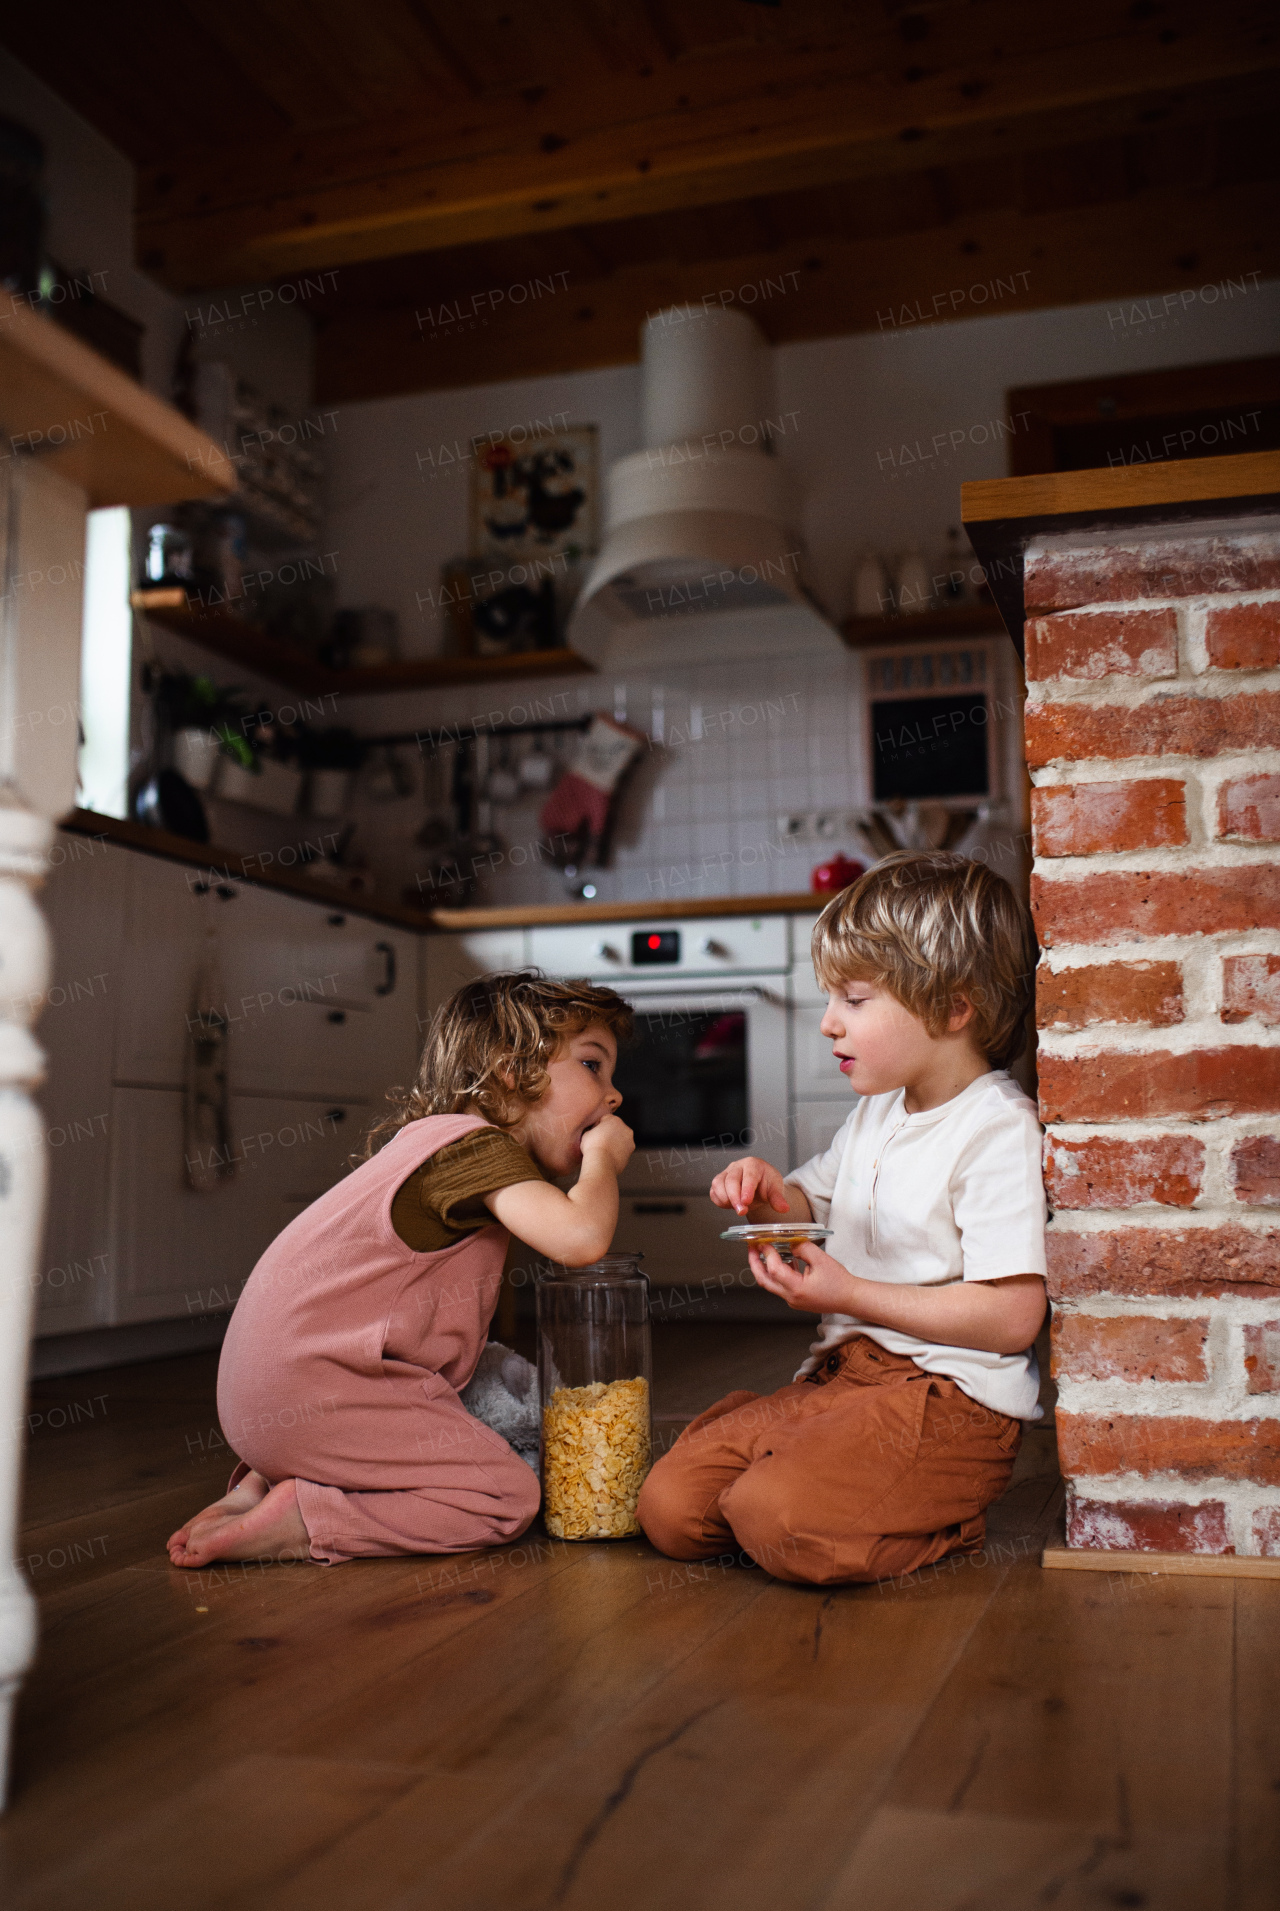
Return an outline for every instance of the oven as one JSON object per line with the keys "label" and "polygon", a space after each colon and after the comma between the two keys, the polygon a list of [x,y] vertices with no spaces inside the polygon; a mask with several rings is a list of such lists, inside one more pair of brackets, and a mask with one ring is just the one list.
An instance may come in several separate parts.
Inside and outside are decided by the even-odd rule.
{"label": "oven", "polygon": [[[706,1196],[713,1177],[743,1153],[760,1153],[785,1171],[792,1163],[788,1081],[789,1049],[788,923],[782,918],[747,919],[532,932],[531,955],[548,973],[607,981],[633,1006],[636,1033],[620,1052],[615,1081],[624,1098],[619,1113],[636,1134],[636,1152],[620,1180],[621,1210],[616,1248],[642,1250],[646,1274],[658,1286],[734,1282],[743,1275],[746,1259],[718,1237],[737,1217],[712,1206]],[[752,955],[770,965],[739,969]]]}

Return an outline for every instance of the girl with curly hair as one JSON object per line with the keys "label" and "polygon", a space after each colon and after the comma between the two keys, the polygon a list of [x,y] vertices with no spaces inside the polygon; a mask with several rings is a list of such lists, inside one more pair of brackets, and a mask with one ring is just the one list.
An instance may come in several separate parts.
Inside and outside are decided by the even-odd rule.
{"label": "girl with curly hair", "polygon": [[433,1018],[414,1087],[391,1094],[395,1110],[371,1131],[363,1163],[291,1222],[256,1264],[231,1318],[219,1363],[218,1408],[224,1435],[240,1459],[225,1496],[174,1533],[168,1544],[173,1565],[198,1568],[220,1559],[306,1559],[335,1563],[357,1557],[465,1551],[518,1538],[539,1508],[537,1478],[501,1437],[465,1411],[458,1397],[476,1368],[496,1304],[510,1234],[553,1261],[584,1266],[607,1252],[619,1217],[618,1178],[635,1145],[612,1080],[619,1041],[630,1032],[631,1011],[616,993],[585,981],[557,982],[523,971],[488,976],[463,986]]}

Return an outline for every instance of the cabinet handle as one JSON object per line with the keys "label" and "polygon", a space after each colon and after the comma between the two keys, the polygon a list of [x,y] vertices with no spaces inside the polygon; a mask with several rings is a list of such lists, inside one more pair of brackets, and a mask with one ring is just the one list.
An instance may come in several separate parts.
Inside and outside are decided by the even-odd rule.
{"label": "cabinet handle", "polygon": [[328,1109],[324,1118],[336,1123],[345,1120],[347,1111],[343,1108],[339,1107]]}
{"label": "cabinet handle", "polygon": [[225,901],[235,899],[238,893],[237,890],[225,884],[221,884],[217,886],[216,893],[221,900]]}
{"label": "cabinet handle", "polygon": [[327,1018],[330,1023],[340,1025],[345,1023],[346,1017],[345,1011],[339,1010],[330,1011]]}
{"label": "cabinet handle", "polygon": [[683,1202],[637,1201],[632,1204],[633,1213],[637,1215],[684,1215],[687,1211],[687,1204]]}
{"label": "cabinet handle", "polygon": [[396,956],[394,946],[384,940],[374,944],[375,952],[383,954],[385,966],[384,981],[376,986],[375,993],[380,996],[388,995],[393,992],[396,985]]}
{"label": "cabinet handle", "polygon": [[333,913],[328,916],[327,920],[329,925],[338,928],[343,927],[346,922],[346,916],[340,913]]}

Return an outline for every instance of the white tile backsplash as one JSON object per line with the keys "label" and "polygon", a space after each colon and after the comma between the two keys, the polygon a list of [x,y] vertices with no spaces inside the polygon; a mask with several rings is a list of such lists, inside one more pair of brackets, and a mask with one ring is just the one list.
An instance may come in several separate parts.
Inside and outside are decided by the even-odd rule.
{"label": "white tile backsplash", "polygon": [[[777,830],[778,814],[824,810],[844,818],[859,799],[857,773],[861,751],[860,661],[854,653],[835,652],[827,659],[777,664],[745,681],[743,671],[718,663],[568,679],[559,684],[515,682],[483,695],[461,688],[422,699],[405,697],[386,710],[397,729],[464,724],[502,705],[518,712],[535,704],[559,716],[625,707],[628,721],[652,735],[657,712],[663,739],[640,761],[622,801],[610,866],[589,872],[601,900],[674,901],[807,891],[813,867],[839,850],[858,855],[859,845],[845,830],[822,842],[785,840]],[[541,794],[494,812],[494,825],[507,853],[482,880],[476,904],[560,901],[566,892],[562,875],[538,850]],[[409,884],[425,861],[412,840],[423,819],[421,796],[399,803],[359,808],[358,844],[391,892]],[[363,728],[379,728],[385,720],[381,709]]]}

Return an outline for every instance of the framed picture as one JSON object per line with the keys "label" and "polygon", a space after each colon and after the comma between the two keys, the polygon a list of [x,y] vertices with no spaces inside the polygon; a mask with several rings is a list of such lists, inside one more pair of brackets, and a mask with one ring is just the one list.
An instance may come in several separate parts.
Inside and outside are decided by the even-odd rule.
{"label": "framed picture", "polygon": [[497,656],[556,647],[559,643],[554,583],[548,568],[516,558],[503,567],[481,558],[455,559],[442,566],[440,601],[452,654],[468,656]]}
{"label": "framed picture", "polygon": [[536,421],[532,428],[479,445],[470,473],[470,546],[472,553],[511,560],[521,558],[560,558],[570,564],[597,551],[599,517],[598,430],[594,424],[541,431]]}

